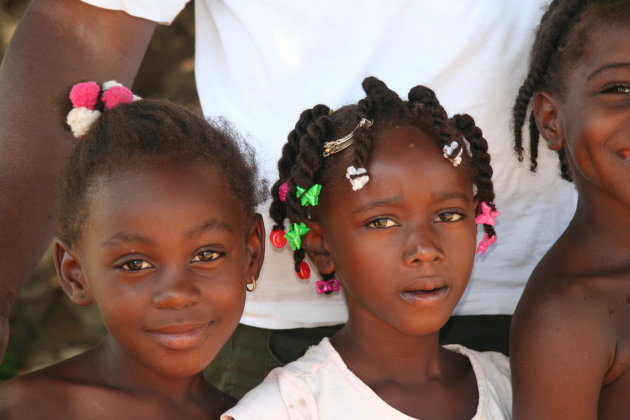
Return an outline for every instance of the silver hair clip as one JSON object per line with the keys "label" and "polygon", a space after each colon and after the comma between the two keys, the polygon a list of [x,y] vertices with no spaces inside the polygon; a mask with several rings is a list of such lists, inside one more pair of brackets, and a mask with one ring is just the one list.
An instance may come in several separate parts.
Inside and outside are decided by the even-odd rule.
{"label": "silver hair clip", "polygon": [[[453,165],[455,167],[459,166],[462,160],[462,153],[463,149],[457,141],[453,140],[449,145],[443,145],[443,153],[444,157],[448,159]],[[459,146],[459,151],[454,158],[450,157]]]}
{"label": "silver hair clip", "polygon": [[326,157],[332,154],[337,153],[349,147],[352,143],[352,138],[355,132],[360,128],[364,126],[369,127],[373,125],[373,121],[363,118],[362,118],[359,123],[351,133],[342,138],[337,140],[324,143],[324,147],[323,156]]}

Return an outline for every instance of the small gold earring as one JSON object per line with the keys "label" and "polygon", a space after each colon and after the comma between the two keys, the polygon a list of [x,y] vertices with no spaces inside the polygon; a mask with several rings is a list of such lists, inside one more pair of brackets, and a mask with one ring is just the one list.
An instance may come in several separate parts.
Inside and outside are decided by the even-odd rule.
{"label": "small gold earring", "polygon": [[[246,288],[247,292],[252,292],[256,290],[256,279],[253,275],[252,278],[252,283],[246,283]],[[250,286],[251,284],[251,288]]]}

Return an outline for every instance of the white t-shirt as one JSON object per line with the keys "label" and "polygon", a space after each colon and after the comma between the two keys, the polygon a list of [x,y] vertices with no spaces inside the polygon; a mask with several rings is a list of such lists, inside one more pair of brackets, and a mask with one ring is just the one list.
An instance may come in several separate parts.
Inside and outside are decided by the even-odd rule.
{"label": "white t-shirt", "polygon": [[[198,90],[204,113],[209,116],[222,115],[234,123],[237,129],[245,134],[256,149],[265,176],[272,182],[277,178],[276,164],[287,135],[303,110],[321,102],[335,109],[364,97],[360,84],[363,78],[373,74],[405,98],[410,88],[420,83],[432,87],[449,114],[466,112],[473,116],[490,144],[497,206],[501,213],[497,223],[498,240],[483,257],[478,255],[470,284],[454,314],[512,314],[530,272],[568,223],[575,209],[576,195],[572,185],[560,179],[556,154],[541,146],[538,173],[530,173],[528,163],[518,164],[512,149],[511,110],[517,91],[525,76],[533,36],[547,0],[509,1],[483,0],[431,1],[405,0],[321,1],[269,0],[196,0],[196,73]],[[341,294],[319,295],[315,289],[315,276],[306,282],[294,276],[291,249],[278,250],[267,244],[265,263],[257,291],[248,295],[242,322],[252,326],[276,329],[338,324],[346,321],[347,313]],[[187,0],[83,0],[93,4],[161,22],[170,22]],[[272,225],[265,205],[261,208],[269,232]]]}
{"label": "white t-shirt", "polygon": [[[349,370],[328,339],[324,338],[321,343],[310,348],[303,357],[280,368],[273,369],[261,384],[245,395],[236,406],[226,412],[220,419],[227,420],[231,417],[237,420],[314,420],[318,419],[335,420],[359,419],[364,420],[377,420],[388,419],[411,420],[412,418],[387,404],[376,393]],[[459,345],[447,345],[446,348],[469,358],[476,378],[479,396],[476,414],[471,420],[491,420],[510,419],[512,400],[509,361],[505,355],[495,352],[477,352]]]}

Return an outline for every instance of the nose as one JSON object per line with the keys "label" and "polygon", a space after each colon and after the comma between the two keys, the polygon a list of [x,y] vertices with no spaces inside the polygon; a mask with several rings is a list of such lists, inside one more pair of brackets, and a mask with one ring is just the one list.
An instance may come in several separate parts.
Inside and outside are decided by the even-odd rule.
{"label": "nose", "polygon": [[179,310],[195,304],[201,300],[201,292],[195,280],[195,274],[185,269],[178,270],[174,269],[167,269],[162,272],[160,278],[157,279],[159,286],[153,296],[152,301],[153,305],[160,309],[168,309]]}
{"label": "nose", "polygon": [[441,263],[444,259],[444,255],[442,250],[437,232],[431,227],[413,229],[409,231],[405,242],[405,246],[403,252],[403,259],[405,264],[412,265],[423,263]]}

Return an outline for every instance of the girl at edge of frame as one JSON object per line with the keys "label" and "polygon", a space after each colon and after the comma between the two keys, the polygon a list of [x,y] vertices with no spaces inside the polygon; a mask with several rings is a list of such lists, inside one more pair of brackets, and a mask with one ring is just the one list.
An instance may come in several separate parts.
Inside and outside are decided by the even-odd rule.
{"label": "girl at edge of frame", "polygon": [[207,383],[201,374],[236,328],[243,310],[246,290],[254,290],[264,254],[264,229],[261,216],[253,210],[265,197],[264,183],[259,182],[253,154],[225,122],[208,123],[202,116],[168,101],[137,98],[126,88],[112,81],[100,86],[93,81],[73,85],[69,95],[72,106],[66,120],[78,142],[60,182],[60,224],[54,247],[54,262],[64,291],[76,305],[96,304],[109,334],[96,347],[55,365],[10,380],[0,385],[0,414],[2,418],[95,419],[128,418],[174,419],[217,418],[236,401]]}
{"label": "girl at edge of frame", "polygon": [[536,170],[539,135],[543,137],[548,147],[558,152],[561,177],[574,183],[578,193],[578,205],[569,226],[534,269],[515,312],[510,340],[514,390],[514,419],[628,420],[630,413],[630,239],[630,76],[630,0],[556,0],[551,3],[540,24],[532,51],[529,72],[521,88],[514,107],[516,150],[522,160],[524,154],[522,128],[529,117],[529,145],[531,169]]}
{"label": "girl at edge of frame", "polygon": [[431,89],[420,85],[411,89],[406,102],[377,78],[369,77],[362,82],[366,97],[357,103],[334,111],[321,104],[302,113],[285,146],[279,164],[279,179],[272,188],[273,201],[270,212],[276,224],[269,237],[278,248],[286,241],[294,252],[295,271],[303,270],[307,253],[325,279],[317,282],[318,292],[335,293],[342,286],[349,312],[348,323],[331,339],[325,338],[297,361],[272,371],[262,384],[244,396],[222,419],[414,419],[507,419],[511,417],[511,390],[508,358],[497,352],[477,352],[458,345],[439,346],[439,330],[447,321],[467,286],[477,246],[477,223],[484,224],[485,234],[477,250],[482,253],[496,240],[494,196],[487,142],[469,114],[449,118]]}

